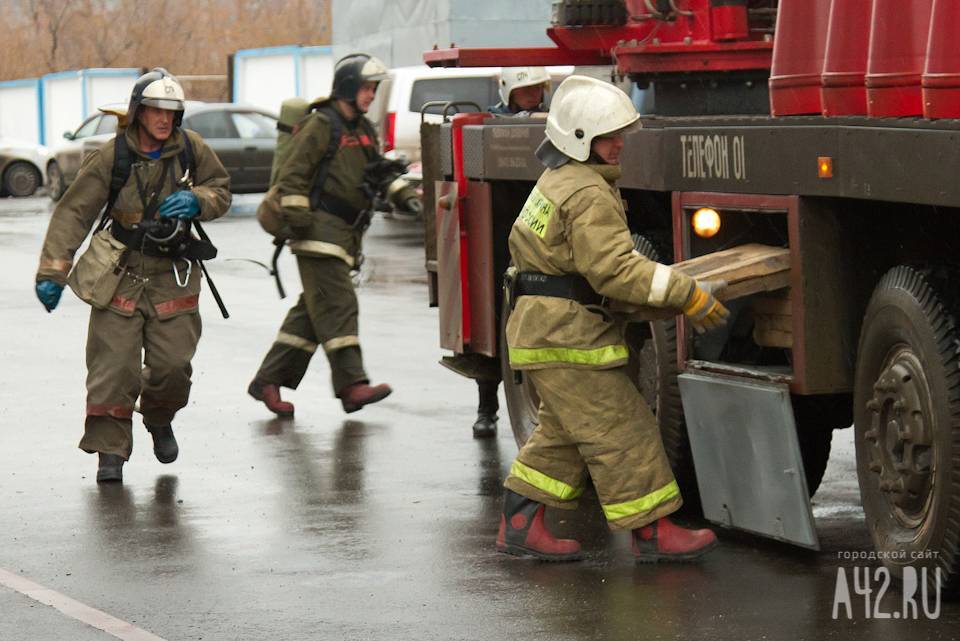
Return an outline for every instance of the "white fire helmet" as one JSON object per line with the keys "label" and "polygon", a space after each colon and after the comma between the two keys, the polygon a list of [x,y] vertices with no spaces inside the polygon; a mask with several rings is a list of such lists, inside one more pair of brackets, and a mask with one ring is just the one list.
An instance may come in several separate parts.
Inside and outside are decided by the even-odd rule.
{"label": "white fire helmet", "polygon": [[170,75],[164,75],[152,80],[143,88],[141,96],[141,104],[155,107],[155,108],[178,111],[183,111],[185,96],[182,88],[177,79]]}
{"label": "white fire helmet", "polygon": [[546,124],[546,136],[557,149],[569,157],[579,161],[586,161],[590,154],[591,144],[594,138],[620,131],[632,126],[639,126],[639,115],[630,98],[621,90],[612,84],[587,76],[572,75],[564,80],[554,94]]}
{"label": "white fire helmet", "polygon": [[511,67],[509,68],[502,68],[500,76],[499,87],[499,94],[503,104],[509,107],[510,99],[510,95],[514,89],[539,85],[543,85],[545,92],[549,85],[550,79],[549,75],[544,67]]}

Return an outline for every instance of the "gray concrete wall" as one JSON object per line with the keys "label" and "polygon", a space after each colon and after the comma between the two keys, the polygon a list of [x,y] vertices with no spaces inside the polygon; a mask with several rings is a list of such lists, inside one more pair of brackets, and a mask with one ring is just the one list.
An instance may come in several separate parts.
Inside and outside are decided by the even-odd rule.
{"label": "gray concrete wall", "polygon": [[516,46],[537,46],[550,44],[545,32],[549,25],[551,0],[333,0],[332,11],[334,56],[338,58],[351,52],[362,51],[378,56],[390,67],[421,64],[423,52],[437,46],[443,48],[451,45],[477,47]]}

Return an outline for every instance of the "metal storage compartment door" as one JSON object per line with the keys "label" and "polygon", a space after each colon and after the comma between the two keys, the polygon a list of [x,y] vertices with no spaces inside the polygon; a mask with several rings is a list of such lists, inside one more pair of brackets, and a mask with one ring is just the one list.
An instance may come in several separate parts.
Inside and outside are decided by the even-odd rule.
{"label": "metal storage compartment door", "polygon": [[796,432],[788,385],[701,373],[684,373],[678,378],[704,514],[709,521],[813,549],[819,549]]}

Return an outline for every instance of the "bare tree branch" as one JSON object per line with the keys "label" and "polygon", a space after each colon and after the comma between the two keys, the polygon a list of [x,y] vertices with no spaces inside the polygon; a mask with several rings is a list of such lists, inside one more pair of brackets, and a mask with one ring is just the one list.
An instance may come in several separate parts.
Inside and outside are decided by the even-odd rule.
{"label": "bare tree branch", "polygon": [[31,77],[62,70],[106,66],[141,67],[166,66],[173,72],[188,75],[225,74],[226,56],[239,49],[291,44],[327,44],[330,37],[330,0],[293,0],[283,3],[271,0],[93,0],[0,0],[4,7],[4,20],[0,21],[0,42],[4,42],[4,55],[0,57],[0,80]]}

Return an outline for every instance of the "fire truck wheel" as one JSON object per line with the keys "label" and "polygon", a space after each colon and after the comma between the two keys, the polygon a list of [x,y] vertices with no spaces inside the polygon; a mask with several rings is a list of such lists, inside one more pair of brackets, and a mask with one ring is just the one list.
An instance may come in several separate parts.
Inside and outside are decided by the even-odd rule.
{"label": "fire truck wheel", "polygon": [[539,397],[531,380],[521,372],[514,372],[509,365],[509,358],[506,337],[506,326],[510,311],[505,304],[501,319],[499,349],[503,384],[511,426],[518,448],[522,447],[529,438],[538,424],[538,417]]}
{"label": "fire truck wheel", "polygon": [[692,516],[699,515],[701,508],[691,450],[685,422],[678,380],[676,323],[673,319],[629,326],[627,333],[627,340],[631,355],[628,367],[630,375],[641,394],[657,418],[664,448],[680,488],[684,501],[683,511]]}
{"label": "fire truck wheel", "polygon": [[887,272],[876,287],[865,312],[856,364],[854,410],[858,478],[867,525],[880,557],[895,576],[902,577],[904,567],[928,568],[927,581],[933,581],[938,567],[945,590],[955,593],[960,584],[956,575],[960,537],[960,465],[954,462],[960,457],[960,334],[945,295],[952,291],[946,277],[900,265]]}
{"label": "fire truck wheel", "polygon": [[[628,367],[631,377],[657,418],[665,450],[684,499],[684,511],[691,515],[699,515],[702,511],[677,377],[680,373],[677,364],[677,333],[676,323],[673,319],[630,326],[627,332],[627,341],[632,354]],[[659,262],[661,253],[649,238],[635,233],[633,237],[636,250],[646,257]]]}

